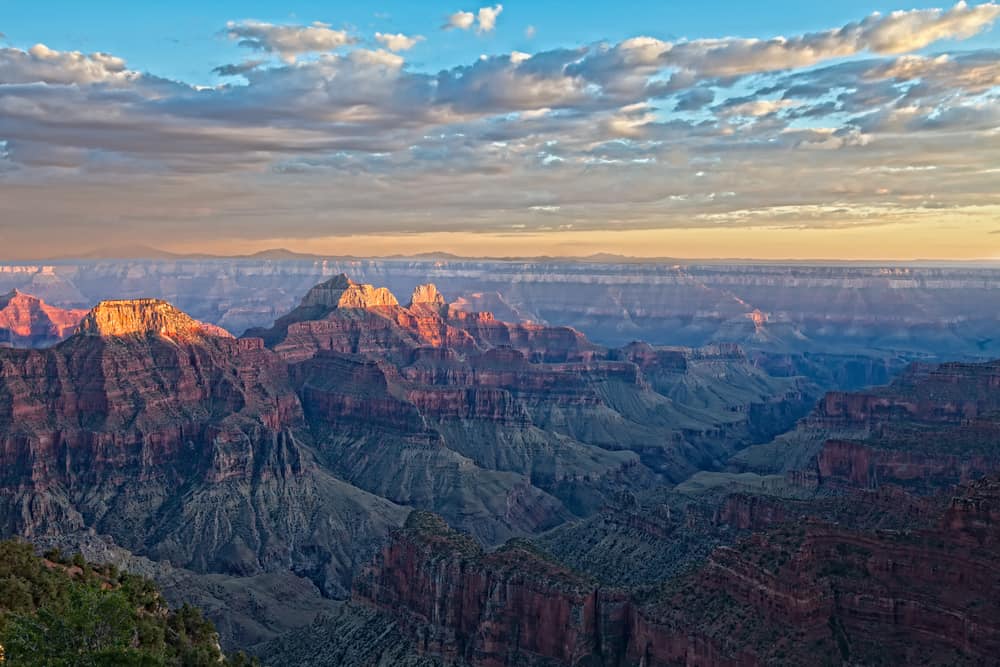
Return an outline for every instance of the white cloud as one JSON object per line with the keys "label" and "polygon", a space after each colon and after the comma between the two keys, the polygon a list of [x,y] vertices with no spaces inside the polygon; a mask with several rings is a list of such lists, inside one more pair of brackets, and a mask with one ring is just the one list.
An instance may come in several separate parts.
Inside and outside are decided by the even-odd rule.
{"label": "white cloud", "polygon": [[779,99],[775,100],[753,100],[726,107],[724,111],[727,115],[738,116],[747,116],[758,117],[768,115],[799,104],[797,101],[788,99]]}
{"label": "white cloud", "polygon": [[495,29],[497,18],[503,10],[503,4],[498,4],[491,7],[483,7],[478,10],[478,22],[477,31],[481,33],[490,32]]}
{"label": "white cloud", "polygon": [[227,23],[227,34],[231,39],[238,40],[240,45],[253,49],[276,54],[287,62],[294,62],[300,54],[332,51],[356,41],[347,31],[332,29],[328,24],[317,22],[307,26],[295,25],[280,25],[250,20],[245,21],[231,21]]}
{"label": "white cloud", "polygon": [[0,84],[8,84],[42,82],[52,84],[64,84],[125,83],[138,77],[138,73],[127,70],[124,60],[106,53],[97,52],[88,55],[77,51],[59,51],[51,49],[43,44],[37,44],[26,51],[14,48],[0,48]]}
{"label": "white cloud", "polygon": [[467,30],[471,28],[475,22],[476,16],[472,12],[462,11],[457,11],[449,16],[443,28],[446,29],[454,29]]}
{"label": "white cloud", "polygon": [[405,61],[403,57],[389,51],[382,49],[373,50],[363,49],[358,49],[348,53],[348,58],[353,62],[370,66],[378,66],[396,69],[401,68]]}
{"label": "white cloud", "polygon": [[951,10],[945,11],[939,9],[900,11],[886,16],[876,13],[859,22],[824,32],[810,33],[791,38],[777,37],[768,40],[731,38],[719,39],[703,39],[666,45],[662,53],[662,63],[691,69],[704,75],[729,76],[810,66],[826,60],[849,56],[868,51],[881,54],[897,54],[917,50],[942,39],[966,39],[986,29],[1000,17],[1000,4],[991,2],[972,7],[960,1]]}
{"label": "white cloud", "polygon": [[884,17],[876,13],[860,24],[861,40],[869,50],[877,53],[894,54],[911,52],[943,39],[967,39],[982,31],[1000,16],[1000,5],[990,2],[971,7],[963,0],[949,10],[931,9],[894,12]]}
{"label": "white cloud", "polygon": [[375,39],[391,51],[395,52],[411,50],[416,44],[426,39],[422,36],[408,36],[402,33],[388,34],[376,32]]}
{"label": "white cloud", "polygon": [[493,6],[482,7],[476,13],[465,11],[458,11],[450,15],[442,28],[446,30],[453,29],[468,30],[475,26],[476,32],[481,34],[491,32],[495,29],[497,20],[503,9],[503,4],[497,4]]}

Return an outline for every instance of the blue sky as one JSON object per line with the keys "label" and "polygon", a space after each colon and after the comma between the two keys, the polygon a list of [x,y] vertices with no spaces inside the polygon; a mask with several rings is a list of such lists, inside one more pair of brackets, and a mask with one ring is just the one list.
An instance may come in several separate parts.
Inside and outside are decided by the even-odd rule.
{"label": "blue sky", "polygon": [[[318,21],[364,33],[399,32],[433,37],[412,49],[412,66],[433,71],[474,60],[481,54],[507,53],[513,50],[532,52],[602,41],[614,43],[641,33],[665,40],[733,36],[762,38],[822,30],[856,20],[873,12],[943,6],[934,0],[909,0],[894,3],[851,0],[824,3],[796,0],[751,2],[735,0],[697,2],[670,0],[594,0],[571,2],[547,0],[503,2],[503,14],[494,33],[484,37],[467,32],[439,30],[449,14],[461,9],[475,8],[473,3],[426,1],[344,2],[282,2],[225,0],[157,2],[109,0],[100,3],[24,0],[0,0],[0,22],[8,43],[26,48],[40,41],[57,50],[104,51],[123,57],[136,69],[207,85],[216,81],[211,68],[240,59],[240,50],[221,30],[229,20],[252,19],[275,23],[308,23]],[[995,35],[985,34],[964,43],[965,49],[997,43]],[[533,39],[524,35],[529,26],[535,27]]]}
{"label": "blue sky", "polygon": [[147,243],[177,250],[241,253],[279,245],[301,250],[375,255],[443,250],[468,254],[582,254],[613,251],[632,255],[872,258],[1000,258],[1000,46],[996,2],[681,2],[626,0],[607,2],[264,2],[83,3],[0,0],[0,243],[11,256],[34,257],[121,243]]}

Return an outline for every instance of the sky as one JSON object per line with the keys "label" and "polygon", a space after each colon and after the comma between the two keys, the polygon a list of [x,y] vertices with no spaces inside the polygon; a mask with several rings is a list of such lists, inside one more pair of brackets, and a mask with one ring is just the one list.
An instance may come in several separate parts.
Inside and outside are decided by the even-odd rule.
{"label": "sky", "polygon": [[302,252],[375,256],[440,251],[476,256],[621,254],[641,257],[795,259],[1000,259],[1000,4],[989,2],[694,2],[673,0],[453,2],[124,2],[0,1],[0,259],[34,259],[136,245],[186,252],[241,254],[279,246]]}

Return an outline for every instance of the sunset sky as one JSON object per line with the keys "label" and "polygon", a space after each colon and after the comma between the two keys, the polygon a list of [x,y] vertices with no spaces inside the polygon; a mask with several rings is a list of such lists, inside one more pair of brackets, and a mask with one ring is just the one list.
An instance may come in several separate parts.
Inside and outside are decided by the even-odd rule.
{"label": "sunset sky", "polygon": [[139,244],[182,252],[243,253],[274,247],[329,254],[381,255],[441,251],[474,256],[627,254],[632,256],[848,259],[1000,259],[1000,30],[1000,3],[737,1],[524,1],[485,5],[434,1],[85,3],[0,0],[0,259],[34,259]]}

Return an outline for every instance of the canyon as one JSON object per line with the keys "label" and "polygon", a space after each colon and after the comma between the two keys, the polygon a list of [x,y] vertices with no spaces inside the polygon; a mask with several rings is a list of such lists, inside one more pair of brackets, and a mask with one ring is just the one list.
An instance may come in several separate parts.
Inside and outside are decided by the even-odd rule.
{"label": "canyon", "polygon": [[[915,333],[904,345],[883,334],[904,321],[872,308],[872,329],[857,328],[865,309],[850,301],[823,325],[860,333],[825,334],[800,301],[861,282],[877,290],[978,290],[990,273],[925,267],[893,277],[870,268],[761,267],[737,280],[724,266],[664,270],[651,303],[650,331],[680,315],[666,306],[676,282],[700,314],[653,343],[612,336],[599,321],[610,321],[611,286],[653,269],[630,265],[561,267],[592,299],[588,334],[543,314],[524,295],[561,280],[552,271],[510,283],[509,263],[484,263],[508,280],[506,294],[447,297],[426,279],[408,285],[409,299],[338,272],[302,287],[295,303],[271,299],[238,338],[233,316],[191,314],[161,298],[168,269],[156,264],[99,263],[96,273],[158,287],[142,296],[107,294],[90,310],[49,317],[0,356],[0,535],[81,551],[157,580],[171,603],[198,602],[217,625],[227,648],[251,649],[268,664],[500,667],[502,665],[982,664],[999,646],[1000,362],[981,359],[993,344],[963,325],[960,336],[903,323]],[[264,276],[260,299],[340,264],[284,263],[254,274],[268,261],[228,263],[230,287],[220,287],[220,260],[179,263],[171,291],[206,289],[201,310],[214,308],[224,291],[238,302],[249,275]],[[83,271],[0,272],[0,280],[29,280],[57,304],[91,293]],[[357,261],[364,271],[393,273],[402,284],[429,262]],[[435,270],[468,285],[488,279],[468,262],[437,261]],[[56,312],[35,298],[14,292],[11,322]],[[805,318],[789,330],[764,298],[787,299]],[[557,320],[581,321],[571,306]]]}
{"label": "canyon", "polygon": [[418,284],[433,282],[461,310],[494,312],[500,320],[571,326],[601,344],[618,348],[635,340],[698,348],[716,342],[734,342],[769,354],[793,352],[842,357],[826,365],[826,372],[837,372],[852,355],[873,354],[891,360],[901,353],[908,361],[930,356],[938,360],[1000,357],[1000,339],[995,334],[1000,303],[1000,269],[994,264],[841,264],[659,261],[638,262],[620,258],[567,261],[545,260],[477,260],[445,256],[377,259],[318,257],[276,252],[241,258],[184,257],[62,260],[45,264],[12,264],[0,266],[0,291],[16,288],[60,307],[89,307],[100,300],[154,297],[168,301],[198,319],[224,327],[237,336],[249,328],[265,327],[294,308],[311,286],[344,272],[362,283],[382,284],[395,294],[409,294]]}

